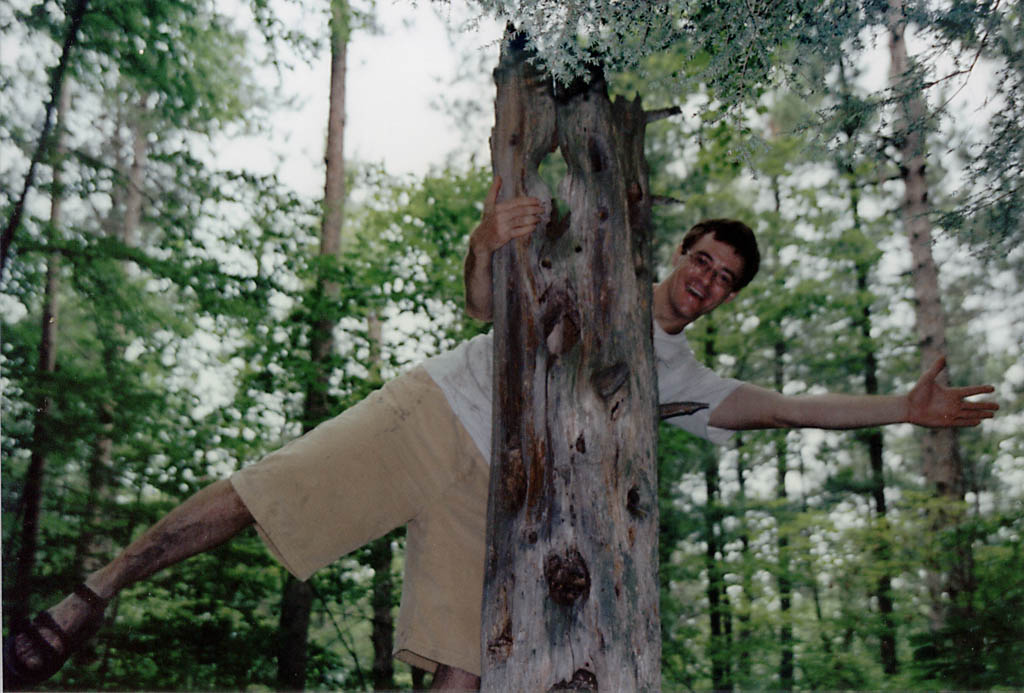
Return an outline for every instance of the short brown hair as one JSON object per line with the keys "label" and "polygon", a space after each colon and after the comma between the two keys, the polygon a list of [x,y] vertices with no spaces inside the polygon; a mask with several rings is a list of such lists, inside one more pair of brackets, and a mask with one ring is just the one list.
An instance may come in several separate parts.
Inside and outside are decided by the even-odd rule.
{"label": "short brown hair", "polygon": [[750,283],[759,270],[760,255],[755,236],[751,228],[741,221],[722,218],[700,221],[688,230],[682,241],[681,251],[684,255],[702,237],[712,233],[714,239],[732,247],[743,260],[743,269],[732,290],[738,291]]}

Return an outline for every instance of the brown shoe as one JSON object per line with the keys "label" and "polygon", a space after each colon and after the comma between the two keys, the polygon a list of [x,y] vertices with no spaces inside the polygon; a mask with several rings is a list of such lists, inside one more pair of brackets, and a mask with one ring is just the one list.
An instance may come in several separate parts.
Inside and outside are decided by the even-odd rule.
{"label": "brown shoe", "polygon": [[48,611],[40,612],[32,622],[25,619],[13,625],[12,630],[3,647],[3,690],[23,690],[41,683],[56,674],[73,652],[93,636],[100,627],[107,602],[84,584],[79,584],[73,594],[86,603],[89,610],[85,625],[73,635],[69,635],[53,618]]}

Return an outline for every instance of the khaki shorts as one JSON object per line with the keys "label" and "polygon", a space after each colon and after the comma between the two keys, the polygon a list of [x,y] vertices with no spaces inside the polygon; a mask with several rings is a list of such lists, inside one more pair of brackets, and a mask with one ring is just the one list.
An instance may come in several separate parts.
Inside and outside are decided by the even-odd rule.
{"label": "khaki shorts", "polygon": [[231,477],[232,485],[254,517],[258,531],[271,552],[299,579],[306,579],[317,569],[401,525],[408,525],[403,590],[396,636],[396,658],[433,672],[439,662],[480,675],[480,630],[489,467],[467,432],[453,414],[443,394],[421,366],[395,380],[356,405]]}

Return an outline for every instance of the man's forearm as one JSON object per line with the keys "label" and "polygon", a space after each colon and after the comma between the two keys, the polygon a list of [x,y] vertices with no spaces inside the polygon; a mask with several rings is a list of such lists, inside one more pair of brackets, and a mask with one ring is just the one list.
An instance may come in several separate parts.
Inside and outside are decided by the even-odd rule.
{"label": "man's forearm", "polygon": [[490,255],[484,255],[474,252],[471,244],[470,249],[467,253],[464,265],[464,281],[466,312],[470,317],[487,322],[491,321],[493,317],[493,293]]}
{"label": "man's forearm", "polygon": [[749,384],[743,384],[711,412],[710,425],[731,430],[782,428],[798,428],[847,429],[907,422],[907,397],[900,395],[887,395],[883,396],[835,394],[788,396]]}
{"label": "man's forearm", "polygon": [[787,397],[788,403],[776,414],[777,428],[787,428],[851,429],[907,422],[906,396],[896,395],[853,395],[830,393]]}

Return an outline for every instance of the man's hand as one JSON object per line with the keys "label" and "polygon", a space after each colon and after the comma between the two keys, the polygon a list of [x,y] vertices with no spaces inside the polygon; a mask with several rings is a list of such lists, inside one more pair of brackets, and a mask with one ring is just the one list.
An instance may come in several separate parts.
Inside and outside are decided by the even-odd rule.
{"label": "man's hand", "polygon": [[541,202],[533,197],[517,197],[497,203],[497,199],[502,183],[500,177],[495,177],[484,204],[483,219],[470,235],[464,275],[466,298],[466,311],[472,317],[483,320],[490,320],[492,316],[492,291],[491,258],[492,254],[513,239],[527,235],[533,231],[544,218],[545,210]]}
{"label": "man's hand", "polygon": [[995,392],[991,385],[964,387],[947,387],[937,382],[937,377],[945,367],[946,361],[944,357],[938,359],[921,377],[915,386],[906,396],[906,421],[918,425],[935,428],[940,427],[966,427],[978,425],[983,419],[991,418],[999,407],[997,403],[989,401],[967,401],[970,396]]}
{"label": "man's hand", "polygon": [[493,253],[513,239],[528,234],[534,230],[543,217],[544,209],[540,201],[532,197],[517,197],[500,202],[496,201],[502,185],[501,176],[496,176],[485,200],[482,220],[470,236],[470,252],[489,258]]}

